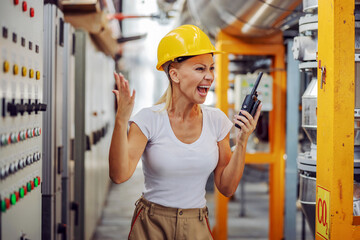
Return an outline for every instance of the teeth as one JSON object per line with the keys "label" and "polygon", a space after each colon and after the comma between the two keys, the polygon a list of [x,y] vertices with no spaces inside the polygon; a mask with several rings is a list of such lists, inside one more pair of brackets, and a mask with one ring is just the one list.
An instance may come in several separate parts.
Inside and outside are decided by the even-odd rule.
{"label": "teeth", "polygon": [[207,89],[211,87],[209,86],[199,86],[199,88],[207,88]]}

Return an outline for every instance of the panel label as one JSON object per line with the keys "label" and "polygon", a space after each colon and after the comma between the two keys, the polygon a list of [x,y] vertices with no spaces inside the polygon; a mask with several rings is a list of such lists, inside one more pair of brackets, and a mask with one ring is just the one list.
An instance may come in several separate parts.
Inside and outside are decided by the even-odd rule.
{"label": "panel label", "polygon": [[330,192],[326,189],[318,185],[316,190],[317,192],[316,197],[317,195],[316,204],[316,234],[324,239],[329,240],[330,230]]}

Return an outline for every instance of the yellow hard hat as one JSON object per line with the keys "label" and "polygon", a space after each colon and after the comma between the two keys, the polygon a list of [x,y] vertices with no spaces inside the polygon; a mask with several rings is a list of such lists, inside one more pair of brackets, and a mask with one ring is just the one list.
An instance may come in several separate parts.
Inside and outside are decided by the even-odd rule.
{"label": "yellow hard hat", "polygon": [[210,53],[216,54],[221,52],[216,50],[210,41],[208,37],[201,29],[196,26],[192,25],[182,25],[169,32],[166,36],[162,38],[159,44],[157,54],[158,60],[157,67],[156,65],[157,70],[163,70],[162,65],[169,61],[173,61],[179,57],[200,55]]}

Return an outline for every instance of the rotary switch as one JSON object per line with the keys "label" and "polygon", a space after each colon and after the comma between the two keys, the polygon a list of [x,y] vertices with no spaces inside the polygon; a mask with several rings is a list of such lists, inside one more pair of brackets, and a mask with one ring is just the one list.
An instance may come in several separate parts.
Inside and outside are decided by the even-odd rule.
{"label": "rotary switch", "polygon": [[26,164],[29,165],[31,164],[33,160],[32,156],[28,156],[26,159]]}
{"label": "rotary switch", "polygon": [[22,158],[18,161],[18,165],[19,169],[20,169],[24,168],[25,164],[24,166],[24,159]]}

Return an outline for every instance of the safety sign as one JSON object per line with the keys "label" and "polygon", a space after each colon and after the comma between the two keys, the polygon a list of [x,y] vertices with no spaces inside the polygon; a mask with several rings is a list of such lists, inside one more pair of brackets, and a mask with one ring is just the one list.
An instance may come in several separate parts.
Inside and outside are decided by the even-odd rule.
{"label": "safety sign", "polygon": [[318,185],[316,190],[317,192],[316,197],[317,195],[316,204],[316,234],[320,236],[324,239],[329,240],[330,230],[330,192],[326,189]]}

